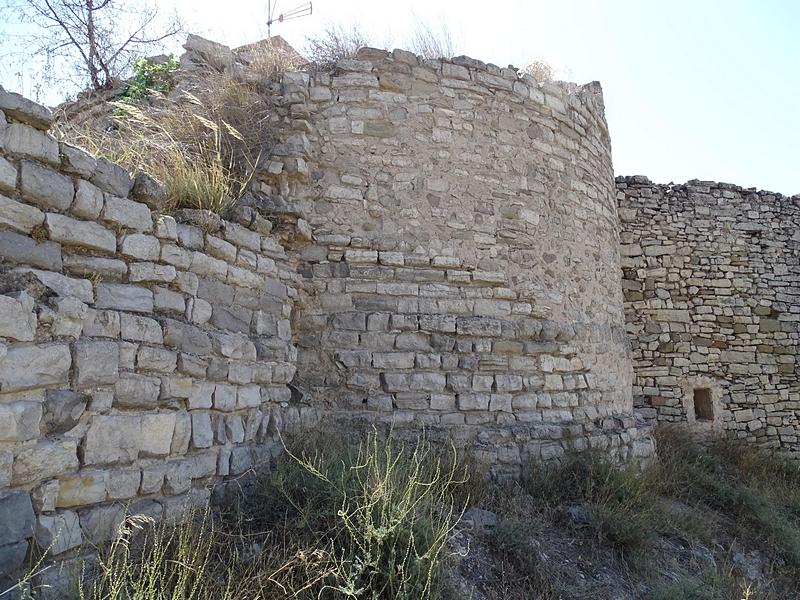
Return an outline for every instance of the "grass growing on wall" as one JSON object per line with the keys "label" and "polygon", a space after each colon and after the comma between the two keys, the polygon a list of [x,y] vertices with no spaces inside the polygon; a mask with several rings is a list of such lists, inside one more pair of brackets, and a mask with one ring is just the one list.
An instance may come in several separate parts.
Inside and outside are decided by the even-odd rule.
{"label": "grass growing on wall", "polygon": [[262,598],[390,598],[412,600],[437,597],[443,582],[448,537],[460,519],[464,504],[455,491],[467,481],[453,454],[441,455],[424,438],[412,446],[382,440],[375,434],[368,436],[357,449],[329,441],[298,448],[282,460],[273,476],[259,482],[255,492],[214,522],[208,512],[194,513],[176,525],[160,524],[139,516],[127,522],[122,535],[101,558],[97,577],[86,581],[80,598],[96,600],[240,600]]}

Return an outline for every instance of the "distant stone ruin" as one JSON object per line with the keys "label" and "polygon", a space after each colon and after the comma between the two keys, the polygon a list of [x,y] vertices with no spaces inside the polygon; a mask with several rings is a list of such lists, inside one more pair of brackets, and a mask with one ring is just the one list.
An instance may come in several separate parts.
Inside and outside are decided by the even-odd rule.
{"label": "distant stone ruin", "polygon": [[[614,180],[601,86],[545,82],[472,59],[424,60],[410,53],[365,48],[330,72],[288,72],[274,88],[278,142],[243,202],[220,217],[199,211],[157,214],[164,190],[144,173],[135,174],[50,137],[51,112],[15,94],[0,90],[0,571],[15,572],[34,543],[57,557],[111,539],[125,511],[168,517],[210,498],[210,485],[270,464],[285,437],[317,426],[354,434],[373,426],[454,441],[501,476],[516,475],[527,461],[556,460],[571,451],[598,448],[618,460],[646,460],[653,455],[652,424],[661,420],[721,431],[797,456],[800,199],[699,182],[659,187],[641,177]],[[198,38],[181,62],[246,72],[239,53]]]}

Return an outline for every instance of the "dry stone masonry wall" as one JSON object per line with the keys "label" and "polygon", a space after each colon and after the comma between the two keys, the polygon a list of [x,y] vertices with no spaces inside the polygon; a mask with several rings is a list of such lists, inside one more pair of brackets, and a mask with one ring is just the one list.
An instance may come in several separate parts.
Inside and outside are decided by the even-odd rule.
{"label": "dry stone masonry wall", "polygon": [[295,320],[299,354],[296,387],[342,424],[382,422],[457,438],[501,472],[514,472],[524,460],[557,458],[570,448],[602,447],[622,458],[651,454],[651,438],[633,420],[629,350],[624,330],[610,146],[599,85],[540,84],[511,68],[503,69],[463,57],[448,61],[421,60],[408,52],[361,49],[356,59],[340,61],[332,74],[289,73],[284,77],[281,102],[288,129],[275,152],[261,191],[290,201],[311,227],[315,241],[298,251],[305,298]]}
{"label": "dry stone masonry wall", "polygon": [[727,184],[693,181],[683,185],[657,185],[642,177],[617,178],[627,328],[633,345],[634,397],[643,414],[655,421],[685,423],[699,433],[727,431],[738,439],[800,457],[800,380],[796,361],[800,344],[800,196],[788,197]]}
{"label": "dry stone masonry wall", "polygon": [[295,372],[296,351],[291,341],[290,319],[296,276],[281,245],[270,235],[271,223],[247,207],[238,208],[228,222],[194,211],[182,211],[177,219],[152,212],[162,192],[157,184],[141,174],[134,182],[122,168],[48,136],[49,110],[0,89],[0,574],[19,568],[32,542],[56,555],[112,537],[127,504],[130,510],[156,516],[176,514],[186,505],[208,500],[207,482],[219,477],[241,474],[276,451],[276,434],[302,418],[296,402],[289,408],[289,383]]}

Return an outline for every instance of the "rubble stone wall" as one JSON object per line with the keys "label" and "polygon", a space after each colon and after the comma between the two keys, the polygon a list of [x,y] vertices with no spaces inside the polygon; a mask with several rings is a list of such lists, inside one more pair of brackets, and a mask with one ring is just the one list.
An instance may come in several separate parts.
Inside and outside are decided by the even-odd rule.
{"label": "rubble stone wall", "polygon": [[276,433],[302,418],[287,385],[294,375],[296,351],[291,342],[290,321],[296,274],[280,244],[270,235],[270,222],[245,207],[233,212],[233,221],[215,220],[188,210],[174,218],[150,211],[163,190],[145,176],[133,181],[119,166],[57,141],[46,132],[51,118],[47,109],[0,89],[0,574],[19,568],[32,542],[56,555],[111,538],[125,509],[156,516],[175,514],[186,504],[208,499],[207,481],[241,473],[277,449]]}
{"label": "rubble stone wall", "polygon": [[692,181],[684,185],[657,185],[642,177],[617,178],[617,193],[621,226],[621,246],[627,329],[633,344],[634,398],[639,411],[653,421],[685,423],[697,432],[725,432],[758,446],[782,450],[793,457],[800,457],[800,381],[797,360],[800,337],[800,196],[788,197],[720,183]]}
{"label": "rubble stone wall", "polygon": [[601,447],[623,458],[652,454],[650,436],[633,422],[629,346],[625,336],[619,268],[617,223],[609,142],[599,85],[541,84],[526,76],[464,57],[448,61],[424,61],[407,52],[363,49],[356,59],[340,61],[332,74],[289,73],[283,79],[282,113],[291,127],[275,150],[262,191],[291,201],[312,227],[314,242],[298,251],[305,299],[294,320],[299,357],[295,386],[342,424],[383,422],[459,439],[499,471],[515,471],[524,460],[557,458],[570,448]]}

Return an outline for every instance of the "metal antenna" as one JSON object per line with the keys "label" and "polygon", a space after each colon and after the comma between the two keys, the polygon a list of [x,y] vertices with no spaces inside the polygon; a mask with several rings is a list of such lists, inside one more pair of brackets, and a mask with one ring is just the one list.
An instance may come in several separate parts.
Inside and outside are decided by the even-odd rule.
{"label": "metal antenna", "polygon": [[274,14],[277,6],[277,0],[268,0],[268,18],[267,22],[268,32],[268,37],[271,37],[271,25],[275,22],[282,23],[286,21],[303,17],[308,16],[312,14],[312,2],[307,2],[283,13],[280,13],[276,19]]}

